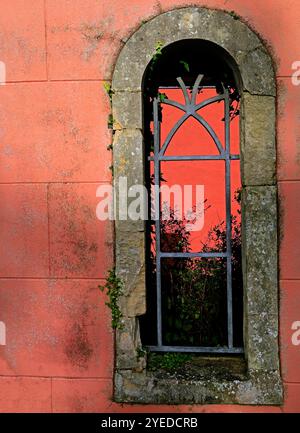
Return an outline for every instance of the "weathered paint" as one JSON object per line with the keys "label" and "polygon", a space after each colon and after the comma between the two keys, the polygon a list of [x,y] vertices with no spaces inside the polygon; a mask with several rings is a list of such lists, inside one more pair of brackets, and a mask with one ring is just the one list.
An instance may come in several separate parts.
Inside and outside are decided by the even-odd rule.
{"label": "weathered paint", "polygon": [[[0,219],[1,250],[0,273],[0,320],[6,324],[6,346],[0,346],[0,411],[126,411],[192,411],[197,412],[300,411],[300,384],[299,367],[300,347],[292,344],[292,323],[300,319],[300,282],[299,243],[300,151],[299,107],[300,87],[292,85],[292,64],[300,58],[298,43],[300,39],[300,4],[298,0],[192,0],[129,0],[124,4],[117,0],[37,0],[30,2],[23,0],[12,0],[0,9],[0,61],[6,65],[6,85],[0,86],[0,192],[1,196]],[[109,103],[103,89],[103,80],[110,80],[116,58],[125,41],[144,22],[163,11],[190,4],[234,11],[264,39],[270,48],[277,68],[278,100],[277,142],[278,150],[277,168],[280,194],[280,296],[280,330],[282,374],[285,385],[285,399],[282,407],[262,407],[225,405],[169,406],[135,406],[112,403],[113,340],[108,312],[97,286],[112,263],[112,228],[110,224],[98,221],[95,214],[97,186],[110,181],[110,154],[105,147],[112,141],[107,126]]]}

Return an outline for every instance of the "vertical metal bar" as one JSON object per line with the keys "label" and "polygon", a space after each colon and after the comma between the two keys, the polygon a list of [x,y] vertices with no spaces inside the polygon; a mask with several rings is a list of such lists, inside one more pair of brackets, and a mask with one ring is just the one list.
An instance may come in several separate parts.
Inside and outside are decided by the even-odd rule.
{"label": "vertical metal bar", "polygon": [[155,220],[156,252],[156,280],[157,302],[157,343],[158,347],[162,347],[162,319],[161,296],[161,254],[160,241],[160,195],[159,191],[160,181],[160,162],[159,158],[160,142],[160,125],[158,109],[158,105],[159,103],[158,98],[154,98],[153,105],[154,127],[154,169],[155,191]]}
{"label": "vertical metal bar", "polygon": [[229,94],[228,90],[225,90],[225,151],[226,155],[225,166],[226,188],[226,233],[227,263],[227,317],[228,339],[228,347],[231,348],[233,347],[233,328],[232,305],[232,265],[231,226],[231,172],[230,149],[230,123],[229,100]]}
{"label": "vertical metal bar", "polygon": [[[234,352],[233,343],[233,321],[232,288],[232,250],[231,239],[232,235],[231,224],[231,169],[230,146],[230,105],[229,92],[226,88],[224,91],[225,117],[225,152],[220,159],[225,159],[225,182],[226,204],[226,242],[227,246],[225,255],[226,259],[227,287],[227,320],[228,342],[228,353]],[[162,305],[161,282],[161,260],[164,255],[161,251],[161,235],[160,230],[161,200],[159,192],[160,184],[160,160],[163,159],[159,157],[160,147],[160,131],[159,108],[160,103],[158,98],[154,98],[153,103],[154,135],[154,155],[152,159],[154,163],[155,197],[155,225],[156,247],[156,282],[157,304],[157,350],[166,350],[162,344]],[[209,348],[213,352],[216,348]],[[195,159],[198,157],[195,154]]]}

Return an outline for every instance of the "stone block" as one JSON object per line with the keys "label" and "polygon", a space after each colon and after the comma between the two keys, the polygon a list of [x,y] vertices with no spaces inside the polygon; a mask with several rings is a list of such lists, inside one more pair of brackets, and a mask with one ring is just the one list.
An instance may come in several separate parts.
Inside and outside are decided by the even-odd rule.
{"label": "stone block", "polygon": [[142,111],[142,97],[141,92],[115,92],[112,97],[113,117],[113,127],[115,130],[124,129],[141,129],[143,128],[141,115]]}
{"label": "stone block", "polygon": [[275,136],[276,130],[275,126],[276,120],[276,111],[275,100],[273,97],[252,95],[245,93],[242,99],[241,137],[242,181],[245,186],[258,185],[273,185],[276,181],[276,155]]}
{"label": "stone block", "polygon": [[277,314],[278,310],[278,282],[277,243],[277,190],[275,186],[258,186],[244,188],[242,194],[242,207],[243,211],[242,215],[243,261],[246,314],[260,314],[265,311],[271,314]]}

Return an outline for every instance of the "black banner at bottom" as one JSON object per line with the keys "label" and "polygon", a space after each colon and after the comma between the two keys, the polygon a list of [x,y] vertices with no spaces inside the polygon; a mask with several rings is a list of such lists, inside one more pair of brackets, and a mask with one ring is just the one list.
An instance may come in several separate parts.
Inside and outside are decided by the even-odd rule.
{"label": "black banner at bottom", "polygon": [[272,428],[272,423],[278,429],[282,429],[286,430],[289,422],[295,424],[298,420],[294,419],[300,414],[244,414],[240,413],[234,414],[225,414],[182,413],[178,414],[170,413],[126,413],[96,414],[0,414],[1,433],[14,431],[25,432],[45,432],[43,431],[64,432],[105,433],[110,431],[129,432],[137,432],[144,431],[148,432],[167,431],[184,431],[208,433],[213,429],[217,428],[240,432],[247,428],[262,426],[262,423],[267,423],[268,429]]}

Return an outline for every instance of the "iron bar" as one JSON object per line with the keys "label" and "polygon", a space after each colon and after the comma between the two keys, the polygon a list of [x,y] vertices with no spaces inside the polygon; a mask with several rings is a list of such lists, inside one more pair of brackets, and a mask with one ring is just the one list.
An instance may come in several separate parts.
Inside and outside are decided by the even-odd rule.
{"label": "iron bar", "polygon": [[204,252],[206,253],[196,252],[193,253],[189,252],[161,252],[159,253],[161,258],[225,258],[229,257],[227,252],[220,253],[214,252]]}
{"label": "iron bar", "polygon": [[[161,102],[159,98],[154,98],[153,103],[154,129],[154,156],[149,156],[148,161],[154,161],[155,202],[156,268],[157,318],[157,345],[148,347],[151,351],[166,352],[224,353],[243,353],[243,348],[237,347],[233,347],[233,324],[232,301],[232,255],[231,234],[232,230],[231,225],[231,160],[239,160],[240,156],[236,154],[230,154],[230,108],[229,91],[224,88],[224,93],[197,104],[196,99],[198,88],[203,77],[199,75],[193,87],[192,91],[189,96],[188,90],[181,78],[177,79],[185,99],[185,105],[179,104],[178,102],[167,99]],[[160,179],[160,165],[161,161],[192,161],[195,160],[223,160],[225,164],[226,222],[226,252],[161,252],[161,246],[160,220],[161,214]],[[227,307],[227,323],[228,343],[228,347],[207,347],[167,346],[163,345],[162,330],[162,301],[161,278],[161,260],[164,258],[226,258],[226,270],[227,280],[226,285]],[[202,124],[214,141],[220,154],[218,155],[199,155],[165,156],[164,154],[174,135],[180,127],[191,115],[193,117]],[[220,101],[224,99],[225,117],[225,149],[222,145],[214,130],[196,111],[210,104]],[[162,146],[160,144],[160,129],[159,108],[160,104],[167,104],[183,110],[185,113],[176,123],[171,130]],[[170,89],[179,89],[175,86],[164,86],[161,88]],[[216,88],[213,86],[199,86],[202,88]]]}
{"label": "iron bar", "polygon": [[161,270],[160,247],[160,194],[159,190],[160,182],[160,162],[157,157],[158,157],[160,144],[160,125],[158,113],[158,99],[154,98],[153,104],[154,126],[154,166],[155,194],[155,223],[156,245],[156,277],[157,299],[157,343],[159,348],[162,344],[162,320],[161,297]]}
{"label": "iron bar", "polygon": [[212,347],[198,347],[200,346],[195,347],[191,346],[192,347],[186,346],[167,346],[161,345],[163,346],[147,346],[147,347],[150,351],[157,352],[177,352],[204,353],[214,353],[235,354],[239,354],[244,353],[244,349],[240,347],[234,347],[230,348],[226,347],[218,347],[220,346]]}
{"label": "iron bar", "polygon": [[[172,156],[167,156],[163,155],[158,157],[158,160],[163,161],[184,161],[203,160],[226,160],[226,155],[192,155]],[[231,155],[229,156],[230,160],[239,160],[241,156],[237,155]],[[147,158],[150,161],[154,161],[154,157],[151,156]]]}
{"label": "iron bar", "polygon": [[228,347],[231,348],[233,347],[233,328],[232,305],[232,257],[231,238],[231,171],[230,150],[230,130],[229,95],[227,90],[225,90],[225,147],[226,159],[225,163],[226,191],[226,249],[228,254],[227,259],[227,317],[228,339]]}

